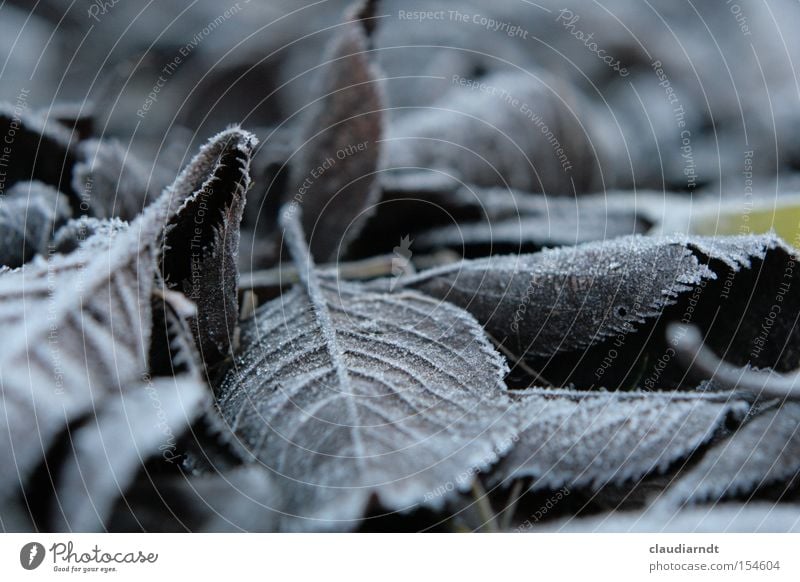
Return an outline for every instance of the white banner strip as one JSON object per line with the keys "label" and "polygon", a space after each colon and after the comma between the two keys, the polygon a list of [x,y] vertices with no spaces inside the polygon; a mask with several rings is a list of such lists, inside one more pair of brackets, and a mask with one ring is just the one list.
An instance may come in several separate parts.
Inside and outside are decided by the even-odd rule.
{"label": "white banner strip", "polygon": [[5,534],[0,537],[0,580],[171,580],[182,582],[217,580],[224,582],[238,580],[313,580],[329,582],[436,580],[517,580],[521,575],[527,580],[613,580],[617,581],[668,580],[800,580],[800,534],[339,534],[41,534]]}

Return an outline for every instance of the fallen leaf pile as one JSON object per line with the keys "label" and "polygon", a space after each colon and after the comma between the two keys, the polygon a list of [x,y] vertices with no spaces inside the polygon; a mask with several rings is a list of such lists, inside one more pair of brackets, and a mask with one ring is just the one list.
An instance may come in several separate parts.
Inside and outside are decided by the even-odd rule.
{"label": "fallen leaf pile", "polygon": [[[366,2],[199,4],[168,26],[174,6],[142,11],[122,2],[98,14],[43,1],[27,16],[23,2],[0,8],[2,33],[24,29],[24,44],[9,53],[0,110],[0,314],[5,337],[0,362],[0,524],[3,531],[393,531],[796,530],[800,528],[800,268],[796,240],[783,240],[771,229],[707,230],[756,206],[792,208],[800,153],[800,100],[790,63],[800,52],[796,34],[777,39],[774,29],[800,13],[795,3],[780,0],[770,9],[742,0],[749,33],[726,7],[577,2],[573,7],[523,2]],[[78,64],[62,76],[65,54]],[[45,47],[51,31],[61,52]]]}

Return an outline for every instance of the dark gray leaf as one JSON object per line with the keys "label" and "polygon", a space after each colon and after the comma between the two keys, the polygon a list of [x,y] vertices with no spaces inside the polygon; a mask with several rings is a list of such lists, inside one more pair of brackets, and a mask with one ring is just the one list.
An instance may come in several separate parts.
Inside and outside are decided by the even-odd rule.
{"label": "dark gray leaf", "polygon": [[477,258],[488,255],[538,251],[547,246],[572,245],[636,233],[651,234],[662,226],[665,215],[674,217],[676,208],[685,208],[683,226],[671,219],[672,228],[664,233],[685,232],[692,210],[685,196],[655,191],[605,191],[601,194],[589,194],[578,197],[543,195],[505,187],[485,187],[461,183],[453,177],[435,169],[396,169],[381,173],[382,200],[375,213],[365,227],[362,238],[355,246],[353,254],[365,256],[388,251],[404,236],[411,235],[420,251],[434,250],[444,247],[460,251],[464,256]]}
{"label": "dark gray leaf", "polygon": [[703,457],[702,461],[668,490],[665,500],[677,502],[690,501],[694,502],[717,501],[725,498],[747,496],[760,487],[776,484],[787,484],[800,475],[800,403],[787,403],[781,407],[759,415],[740,428],[728,439],[718,444]]}
{"label": "dark gray leaf", "polygon": [[282,217],[303,284],[261,307],[242,329],[242,351],[218,387],[217,396],[222,415],[254,458],[278,476],[286,529],[351,529],[364,515],[368,502],[374,495],[382,507],[395,511],[411,510],[422,503],[441,507],[444,496],[432,494],[440,487],[448,492],[469,486],[470,480],[457,481],[460,475],[490,465],[509,447],[514,428],[503,418],[511,404],[502,381],[507,368],[474,319],[461,310],[410,291],[392,295],[368,292],[350,283],[321,284],[310,260],[297,215],[287,208]]}
{"label": "dark gray leaf", "polygon": [[52,188],[39,182],[18,182],[9,190],[8,194],[0,199],[0,265],[15,268],[27,263],[35,254],[46,254],[48,244],[54,233],[70,216],[69,202],[65,196]]}
{"label": "dark gray leaf", "polygon": [[198,343],[203,361],[210,366],[229,355],[238,321],[238,281],[237,260],[239,244],[239,229],[247,191],[250,185],[249,167],[251,154],[258,140],[250,133],[234,128],[221,133],[208,142],[166,192],[171,215],[164,230],[161,269],[167,287],[181,292],[197,304],[197,318],[190,323]]}
{"label": "dark gray leaf", "polygon": [[294,187],[290,194],[303,208],[304,226],[314,258],[319,261],[331,260],[345,250],[348,241],[356,237],[379,194],[376,177],[380,155],[380,143],[384,127],[383,114],[384,102],[376,70],[368,50],[368,37],[373,24],[370,20],[373,1],[357,4],[360,11],[351,11],[351,19],[342,26],[325,57],[320,98],[314,107],[310,122],[304,134],[292,180]]}
{"label": "dark gray leaf", "polygon": [[197,315],[197,306],[179,292],[162,290],[157,293],[152,302],[153,314],[153,332],[150,346],[149,365],[151,375],[173,377],[188,375],[199,376],[202,371],[202,362],[195,343],[190,323]]}
{"label": "dark gray leaf", "polygon": [[[133,228],[105,241],[105,249],[90,254],[80,249],[68,255],[57,255],[48,262],[38,258],[21,269],[0,276],[0,320],[5,331],[5,348],[0,355],[3,413],[0,417],[0,464],[8,468],[0,478],[0,492],[7,495],[27,479],[32,469],[47,452],[54,438],[71,422],[98,407],[105,396],[139,380],[147,370],[147,353],[141,349],[149,344],[151,322],[150,296],[154,287],[155,265],[155,245],[140,245],[136,239],[137,229]],[[137,225],[155,235],[155,215],[151,211]]]}
{"label": "dark gray leaf", "polygon": [[741,420],[749,409],[749,405],[742,400],[730,400],[725,394],[701,393],[633,392],[584,392],[561,390],[533,389],[523,392],[518,411],[521,429],[518,443],[493,471],[495,481],[533,476],[535,489],[557,489],[563,486],[598,490],[609,484],[624,485],[653,473],[663,473],[676,463],[683,460],[718,434],[728,419]]}
{"label": "dark gray leaf", "polygon": [[[410,510],[438,487],[453,484],[459,473],[490,464],[510,443],[513,428],[503,417],[509,405],[502,380],[506,368],[473,319],[456,308],[408,291],[395,296],[367,293],[345,285],[323,291],[323,305],[312,305],[305,292],[298,288],[263,306],[243,329],[242,343],[245,350],[218,389],[219,405],[228,423],[257,459],[279,475],[285,488],[282,512],[311,520],[283,527],[349,529],[361,518],[370,496],[376,494],[382,506],[392,510]],[[329,324],[318,314],[321,308],[328,312]]]}
{"label": "dark gray leaf", "polygon": [[561,351],[580,349],[659,314],[678,294],[689,290],[704,279],[714,278],[713,272],[699,261],[682,240],[627,237],[612,241],[581,245],[577,247],[547,250],[534,254],[469,261],[421,273],[402,284],[469,309],[495,338],[511,337],[510,348],[517,354],[548,356]]}
{"label": "dark gray leaf", "polygon": [[[556,386],[572,382],[581,387],[635,385],[643,378],[645,389],[659,389],[683,385],[686,369],[674,362],[674,350],[666,342],[663,326],[672,319],[696,324],[704,329],[708,343],[731,362],[786,370],[794,367],[800,346],[800,329],[792,323],[800,310],[797,297],[781,289],[784,284],[800,284],[800,272],[790,267],[796,253],[773,235],[714,238],[675,236],[667,237],[629,237],[530,254],[468,261],[427,271],[400,281],[393,288],[413,288],[464,307],[482,323],[487,331],[511,353]],[[773,324],[767,337],[759,339],[777,296],[781,296],[782,316]],[[666,360],[660,369],[656,364],[663,356]],[[720,317],[722,308],[729,315]]]}

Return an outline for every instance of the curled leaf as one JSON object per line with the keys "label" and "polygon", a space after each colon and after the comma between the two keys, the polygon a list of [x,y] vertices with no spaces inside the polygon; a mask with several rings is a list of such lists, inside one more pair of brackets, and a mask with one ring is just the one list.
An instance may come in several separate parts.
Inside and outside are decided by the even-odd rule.
{"label": "curled leaf", "polygon": [[238,320],[238,281],[237,260],[239,244],[239,226],[242,217],[246,193],[250,185],[249,167],[251,154],[258,140],[250,133],[234,128],[218,134],[205,145],[166,192],[162,203],[168,206],[169,217],[163,233],[160,261],[161,273],[168,288],[182,293],[197,305],[197,317],[191,319],[190,324],[199,346],[202,359],[209,367],[229,355]]}
{"label": "curled leaf", "polygon": [[[7,494],[26,481],[34,467],[46,454],[58,434],[71,422],[97,408],[105,397],[140,379],[147,370],[147,353],[141,349],[148,345],[151,331],[150,295],[155,281],[155,250],[152,245],[139,245],[134,230],[128,230],[109,240],[89,256],[81,251],[56,256],[47,263],[41,257],[22,269],[0,275],[0,319],[9,336],[0,359],[3,415],[0,419],[0,463],[9,468],[0,478],[0,492]],[[138,223],[145,229],[154,229],[152,213]],[[32,426],[39,438],[30,439]]]}
{"label": "curled leaf", "polygon": [[[170,189],[129,226],[121,222],[86,219],[69,223],[60,241],[66,254],[55,254],[47,260],[38,257],[20,269],[0,273],[0,320],[10,336],[0,358],[0,395],[4,412],[0,420],[0,463],[12,469],[0,475],[0,506],[20,489],[24,491],[35,468],[54,451],[57,440],[92,414],[96,418],[75,435],[80,448],[77,464],[92,472],[86,483],[87,490],[101,505],[94,517],[84,511],[86,499],[81,500],[79,490],[69,486],[70,518],[91,529],[106,517],[111,501],[132,475],[135,459],[143,460],[154,452],[142,379],[150,373],[163,374],[175,373],[190,380],[173,382],[175,393],[163,392],[166,425],[178,437],[200,411],[196,403],[205,389],[185,345],[186,339],[177,324],[185,321],[190,310],[168,290],[162,289],[163,277],[173,283],[183,264],[169,253],[180,243],[189,245],[192,241],[172,239],[182,228],[195,227],[194,219],[208,215],[200,227],[202,267],[217,266],[217,272],[203,271],[202,276],[221,281],[228,263],[234,260],[237,229],[246,181],[247,155],[252,135],[232,129],[207,146]],[[82,454],[108,437],[122,443],[120,415],[133,414],[128,424],[131,449],[116,451],[115,462],[103,467]],[[207,294],[221,295],[220,289],[235,296],[235,272]],[[153,347],[168,345],[167,363]],[[64,478],[74,484],[78,476],[67,468]],[[164,317],[163,322],[153,320],[156,313]],[[32,426],[39,438],[31,438]]]}
{"label": "curled leaf", "polygon": [[303,223],[314,258],[319,261],[331,260],[343,252],[348,242],[356,237],[379,194],[376,177],[380,156],[380,141],[384,127],[383,114],[384,102],[375,66],[368,48],[368,38],[374,25],[371,20],[374,1],[370,0],[359,7],[342,27],[328,52],[321,81],[321,97],[314,106],[293,173],[293,200],[303,207]]}

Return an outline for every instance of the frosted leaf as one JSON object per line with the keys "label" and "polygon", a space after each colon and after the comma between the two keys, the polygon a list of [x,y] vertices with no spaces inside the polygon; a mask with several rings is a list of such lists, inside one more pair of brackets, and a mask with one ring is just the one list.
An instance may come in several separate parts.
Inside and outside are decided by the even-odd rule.
{"label": "frosted leaf", "polygon": [[9,190],[8,194],[0,199],[0,265],[15,268],[24,264],[36,254],[46,254],[48,244],[54,233],[70,216],[70,208],[67,198],[52,188],[39,182],[18,182]]}
{"label": "frosted leaf", "polygon": [[[468,487],[472,479],[456,482],[459,475],[493,462],[510,443],[512,428],[503,416],[509,404],[502,381],[505,367],[472,318],[454,307],[438,303],[410,291],[395,296],[367,293],[349,286],[323,290],[324,305],[312,307],[305,292],[298,288],[263,306],[243,329],[244,354],[238,358],[218,389],[219,405],[224,417],[255,458],[282,477],[280,483],[285,487],[283,512],[309,521],[287,527],[349,529],[361,518],[371,494],[377,495],[381,505],[391,510],[409,510],[424,502],[441,504],[440,496],[432,494],[440,487]],[[322,322],[316,310],[322,307],[329,313],[330,325]]]}
{"label": "frosted leaf", "polygon": [[666,501],[680,502],[689,501],[696,502],[715,501],[731,497],[746,497],[759,488],[775,484],[787,484],[800,475],[800,403],[786,403],[782,407],[762,413],[740,428],[728,439],[719,443],[704,456],[701,461],[670,488],[666,495]]}
{"label": "frosted leaf", "polygon": [[250,186],[249,163],[257,141],[253,134],[234,128],[219,134],[207,143],[167,190],[161,203],[167,205],[170,213],[163,235],[162,273],[167,287],[180,292],[197,304],[197,316],[190,324],[198,342],[201,356],[206,365],[211,365],[228,356],[235,332],[238,316],[238,279],[237,260],[239,245],[239,228],[245,201],[245,194]]}
{"label": "frosted leaf", "polygon": [[368,49],[369,37],[374,24],[371,20],[375,2],[371,0],[356,5],[356,9],[350,11],[350,18],[340,29],[323,61],[320,98],[313,106],[310,122],[304,132],[292,178],[294,186],[290,194],[303,208],[304,226],[314,258],[320,261],[331,260],[343,251],[347,242],[356,237],[366,215],[370,214],[379,194],[376,181],[384,122],[382,110],[384,101],[375,67]]}
{"label": "frosted leaf", "polygon": [[[0,477],[0,493],[7,494],[26,481],[35,465],[44,457],[56,436],[72,421],[89,413],[100,406],[105,396],[139,380],[147,370],[147,353],[142,349],[149,344],[151,329],[150,296],[154,288],[155,268],[155,245],[138,244],[135,226],[88,253],[80,250],[67,255],[55,255],[48,263],[39,257],[21,269],[0,275],[0,320],[7,334],[0,362],[3,413],[0,417],[0,464],[7,468]],[[144,229],[155,229],[151,213],[136,224]]]}
{"label": "frosted leaf", "polygon": [[120,232],[127,230],[129,224],[116,218],[108,219],[101,219],[85,216],[67,221],[55,234],[52,243],[54,252],[65,254],[72,252],[82,246],[86,249],[90,246],[95,245],[99,248],[106,246],[108,241]]}
{"label": "frosted leaf", "polygon": [[468,487],[476,470],[492,464],[511,444],[513,425],[504,419],[510,403],[502,380],[507,369],[473,318],[454,306],[437,302],[412,291],[392,295],[370,292],[351,284],[321,284],[308,260],[297,216],[284,212],[287,235],[304,284],[259,308],[242,329],[242,351],[217,388],[218,405],[227,423],[254,458],[275,473],[282,499],[283,529],[349,529],[359,523],[371,498],[390,511],[408,511],[422,504],[441,507],[447,493]]}
{"label": "frosted leaf", "polygon": [[50,529],[65,531],[102,531],[108,528],[111,511],[117,498],[124,497],[126,489],[148,458],[160,455],[168,462],[175,463],[177,439],[198,414],[202,404],[208,397],[208,392],[203,382],[196,376],[189,375],[178,378],[161,378],[128,388],[123,392],[110,396],[96,416],[92,415],[77,428],[70,430],[70,451],[57,476],[58,489],[49,515],[58,516],[60,523],[50,524]]}
{"label": "frosted leaf", "polygon": [[621,485],[640,480],[651,473],[664,473],[676,463],[685,459],[720,432],[727,420],[740,420],[750,407],[742,400],[730,400],[727,395],[710,393],[622,392],[583,392],[563,390],[532,389],[522,392],[518,413],[521,430],[518,443],[493,471],[495,481],[533,476],[533,489],[556,489],[563,486],[598,490],[609,484]]}
{"label": "frosted leaf", "polygon": [[[241,144],[251,145],[252,136],[239,130],[230,130],[212,139],[167,192],[128,227],[118,222],[76,223],[78,247],[67,254],[56,254],[46,261],[41,256],[19,269],[0,274],[0,320],[8,336],[0,360],[0,391],[3,413],[0,417],[0,464],[8,469],[0,477],[0,506],[17,488],[25,486],[32,472],[53,447],[57,438],[73,423],[93,413],[100,418],[111,397],[134,390],[158,360],[152,352],[153,334],[174,349],[169,355],[173,372],[185,373],[197,369],[185,347],[187,338],[175,338],[175,321],[184,322],[195,306],[162,286],[163,278],[174,282],[185,257],[172,257],[179,245],[169,243],[170,235],[197,218],[197,198],[204,192],[209,216],[206,246],[213,249],[221,266],[233,246],[236,211],[230,210],[230,223],[222,211],[241,204],[243,171]],[[197,393],[195,383],[179,382],[189,403]],[[172,427],[176,435],[189,425],[178,422]],[[155,373],[170,373],[160,362]],[[235,278],[226,282],[235,295]],[[217,297],[220,293],[221,284],[212,290]],[[190,417],[193,410],[187,406],[183,411]],[[211,183],[210,189],[196,189]],[[157,312],[163,319],[153,320]],[[113,417],[113,403],[108,413]]]}
{"label": "frosted leaf", "polygon": [[[451,175],[435,170],[395,169],[381,174],[382,202],[366,226],[357,250],[363,255],[385,252],[401,237],[410,234],[421,252],[433,251],[446,247],[470,257],[537,251],[549,246],[571,245],[639,233],[644,234],[661,225],[666,213],[673,213],[677,205],[688,208],[686,196],[652,191],[610,191],[573,197],[542,195],[506,187],[480,187],[473,184],[462,184]],[[674,227],[669,233],[682,230]]]}
{"label": "frosted leaf", "polygon": [[[756,342],[776,296],[783,295],[783,315],[800,313],[797,296],[780,292],[783,274],[794,259],[796,253],[773,235],[730,237],[715,239],[677,235],[668,237],[629,237],[530,254],[466,261],[427,271],[403,280],[394,288],[412,288],[466,308],[516,358],[521,358],[555,385],[574,383],[583,389],[598,385],[612,387],[652,380],[645,388],[656,389],[680,386],[686,370],[677,364],[665,339],[664,327],[670,320],[689,321],[704,328],[707,343],[733,363],[792,369],[800,348],[800,330],[791,324],[794,315],[775,322],[768,337],[757,346]],[[730,317],[714,317],[723,305]],[[788,282],[798,279],[797,269],[792,271]],[[666,358],[660,368],[655,367],[660,358]]]}
{"label": "frosted leaf", "polygon": [[680,240],[627,237],[599,244],[586,244],[573,248],[553,249],[530,255],[508,256],[465,262],[422,273],[409,279],[406,285],[467,308],[496,337],[512,336],[510,347],[517,354],[551,355],[557,352],[582,348],[650,317],[654,317],[680,293],[690,290],[692,285],[715,276]]}
{"label": "frosted leaf", "polygon": [[152,301],[153,317],[153,330],[149,354],[149,364],[150,374],[156,376],[177,376],[186,375],[199,376],[202,371],[202,362],[191,330],[190,321],[197,316],[196,305],[180,293],[162,289]]}

